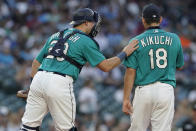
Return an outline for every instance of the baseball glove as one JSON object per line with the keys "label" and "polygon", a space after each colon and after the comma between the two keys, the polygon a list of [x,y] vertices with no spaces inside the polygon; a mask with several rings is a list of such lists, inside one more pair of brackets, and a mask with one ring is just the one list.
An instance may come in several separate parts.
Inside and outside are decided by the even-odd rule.
{"label": "baseball glove", "polygon": [[28,94],[29,90],[19,90],[16,95],[16,96],[20,98],[27,99]]}

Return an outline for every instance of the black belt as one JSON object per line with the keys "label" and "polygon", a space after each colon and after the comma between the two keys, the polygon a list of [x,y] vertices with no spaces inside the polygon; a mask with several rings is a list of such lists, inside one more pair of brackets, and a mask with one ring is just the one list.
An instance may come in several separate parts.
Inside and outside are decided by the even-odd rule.
{"label": "black belt", "polygon": [[34,130],[37,131],[41,131],[39,130],[39,126],[37,127],[31,127],[23,124],[21,130],[24,131],[28,131],[26,129]]}
{"label": "black belt", "polygon": [[68,76],[67,75],[62,73],[57,72],[47,71],[42,69],[38,69],[38,71],[42,71],[51,72],[51,73],[60,75],[64,77]]}

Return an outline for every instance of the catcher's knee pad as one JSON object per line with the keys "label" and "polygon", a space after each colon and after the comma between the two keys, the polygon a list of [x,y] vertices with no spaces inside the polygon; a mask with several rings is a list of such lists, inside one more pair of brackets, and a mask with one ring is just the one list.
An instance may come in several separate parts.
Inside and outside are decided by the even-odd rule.
{"label": "catcher's knee pad", "polygon": [[38,127],[31,127],[23,124],[19,131],[40,131],[39,129],[39,125]]}
{"label": "catcher's knee pad", "polygon": [[69,131],[78,131],[76,127],[72,127]]}

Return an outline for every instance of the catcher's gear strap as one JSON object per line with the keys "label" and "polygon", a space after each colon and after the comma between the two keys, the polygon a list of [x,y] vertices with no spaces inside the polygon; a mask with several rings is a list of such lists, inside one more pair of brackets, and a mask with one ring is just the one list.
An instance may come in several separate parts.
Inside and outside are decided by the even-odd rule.
{"label": "catcher's gear strap", "polygon": [[[72,34],[70,37],[75,34],[78,33],[84,35],[88,37],[94,41],[94,43],[97,45],[98,48],[100,48],[99,45],[96,40],[92,37],[86,34],[81,32],[81,31],[77,31],[77,30],[75,30],[73,31],[74,34]],[[63,39],[64,31],[68,30],[68,29],[66,29],[60,32],[59,38],[62,38]],[[69,38],[69,37],[67,39]],[[75,32],[75,33],[74,32]],[[69,36],[69,35],[68,35]],[[66,39],[66,38],[65,39]],[[65,41],[66,41],[66,40]]]}
{"label": "catcher's gear strap", "polygon": [[24,131],[32,130],[37,131],[41,131],[39,130],[39,126],[37,127],[31,127],[23,124],[21,129],[19,130]]}
{"label": "catcher's gear strap", "polygon": [[[60,32],[59,39],[57,43],[56,43],[52,49],[45,57],[47,57],[49,55],[53,55],[55,57],[62,57],[67,61],[78,68],[80,70],[82,69],[83,65],[82,65],[70,57],[66,55],[63,53],[64,47],[64,43],[72,36],[78,32],[74,31],[66,36],[64,39],[63,36],[65,30],[64,30]],[[56,50],[59,50],[57,53]]]}
{"label": "catcher's gear strap", "polygon": [[69,131],[78,131],[76,127],[72,127]]}
{"label": "catcher's gear strap", "polygon": [[[60,31],[59,38],[58,42],[56,43],[50,52],[46,55],[43,57],[47,57],[49,55],[53,55],[55,57],[62,57],[70,63],[77,67],[80,71],[81,71],[81,70],[83,66],[84,65],[82,65],[67,55],[66,56],[63,52],[64,48],[64,44],[69,38],[77,33],[84,35],[92,39],[98,47],[99,49],[99,46],[97,42],[91,37],[86,34],[79,31],[75,30],[71,33],[69,34],[64,38],[63,39],[64,31],[66,30],[68,29],[66,29],[62,31]],[[58,49],[58,53],[57,51]]]}

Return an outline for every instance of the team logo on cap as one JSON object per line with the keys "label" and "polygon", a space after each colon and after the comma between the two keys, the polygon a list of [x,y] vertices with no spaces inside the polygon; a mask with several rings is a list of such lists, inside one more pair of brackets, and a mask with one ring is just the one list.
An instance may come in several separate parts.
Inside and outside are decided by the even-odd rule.
{"label": "team logo on cap", "polygon": [[155,15],[151,16],[154,18],[157,16]]}

